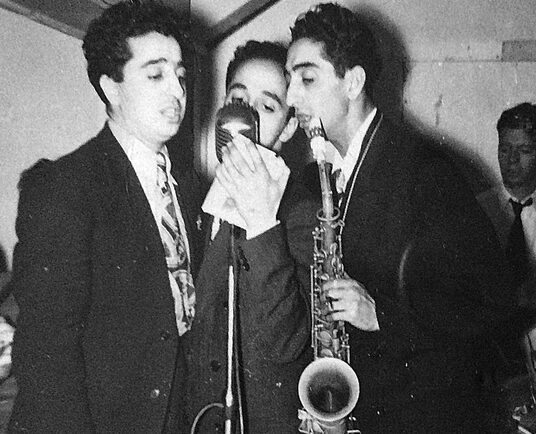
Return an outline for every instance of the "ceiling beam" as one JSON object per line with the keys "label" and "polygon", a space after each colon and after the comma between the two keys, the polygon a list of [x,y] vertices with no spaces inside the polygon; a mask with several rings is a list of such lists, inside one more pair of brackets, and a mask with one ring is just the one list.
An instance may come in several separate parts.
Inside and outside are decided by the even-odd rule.
{"label": "ceiling beam", "polygon": [[0,7],[24,16],[34,21],[55,29],[61,32],[82,40],[90,20],[101,13],[102,9],[96,4],[86,0],[72,0],[59,2],[55,0],[0,0]]}
{"label": "ceiling beam", "polygon": [[[117,3],[120,0],[5,0],[0,0],[0,7],[10,11],[24,16],[34,21],[52,28],[78,39],[83,39],[90,21],[100,15],[105,8],[109,5]],[[190,9],[188,0],[163,0],[164,3],[189,16]]]}
{"label": "ceiling beam", "polygon": [[233,33],[242,27],[257,16],[278,2],[280,0],[249,0],[210,29],[202,42],[208,49],[212,49]]}
{"label": "ceiling beam", "polygon": [[[52,28],[78,39],[83,39],[90,21],[101,14],[107,4],[115,4],[120,0],[0,0],[0,7],[26,17],[34,21]],[[263,12],[278,2],[280,0],[249,0],[215,25],[200,37],[200,44],[207,50],[212,49],[233,33],[241,28]],[[190,16],[190,0],[162,0],[169,6],[173,7],[181,13]]]}

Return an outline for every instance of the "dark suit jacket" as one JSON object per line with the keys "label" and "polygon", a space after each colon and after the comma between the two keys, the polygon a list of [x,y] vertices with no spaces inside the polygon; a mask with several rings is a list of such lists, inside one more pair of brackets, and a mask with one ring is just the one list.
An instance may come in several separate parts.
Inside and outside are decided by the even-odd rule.
{"label": "dark suit jacket", "polygon": [[[316,213],[320,206],[304,186],[291,183],[284,194],[278,214],[281,224],[250,240],[241,236],[235,241],[238,260],[238,313],[239,367],[247,433],[296,433],[298,425],[297,411],[300,406],[296,390],[299,376],[310,359],[310,333],[308,303],[309,295],[309,266],[312,261],[313,244],[312,231],[316,224]],[[227,274],[230,240],[230,226],[225,222],[206,252],[199,276],[197,288],[198,308],[196,319],[189,340],[193,342],[188,355],[190,368],[189,377],[192,381],[189,400],[192,418],[207,404],[223,401],[226,383],[227,317]],[[221,429],[221,411],[211,410],[202,418],[197,433],[216,432]]]}
{"label": "dark suit jacket", "polygon": [[[13,353],[13,369],[19,388],[10,425],[10,432],[53,433],[161,433],[166,411],[179,345],[173,302],[161,240],[148,202],[132,166],[109,129],[105,127],[96,137],[72,153],[54,162],[40,162],[22,178],[17,223],[18,244],[15,249],[13,287],[20,309]],[[173,174],[178,183],[178,195],[191,248],[193,273],[197,270],[201,255],[202,235],[196,226],[202,197],[194,171],[177,168]]]}
{"label": "dark suit jacket", "polygon": [[[485,433],[483,417],[487,409],[497,412],[480,392],[481,357],[489,362],[489,354],[484,352],[495,325],[505,319],[504,310],[494,302],[506,295],[501,293],[501,264],[492,227],[476,203],[472,193],[448,161],[432,151],[429,146],[395,128],[378,113],[364,141],[372,140],[351,195],[343,199],[342,210],[348,205],[342,237],[343,260],[346,272],[364,285],[375,300],[380,332],[363,332],[349,325],[352,365],[360,380],[361,394],[355,412],[363,433]],[[352,179],[348,182],[347,193],[351,189]]]}

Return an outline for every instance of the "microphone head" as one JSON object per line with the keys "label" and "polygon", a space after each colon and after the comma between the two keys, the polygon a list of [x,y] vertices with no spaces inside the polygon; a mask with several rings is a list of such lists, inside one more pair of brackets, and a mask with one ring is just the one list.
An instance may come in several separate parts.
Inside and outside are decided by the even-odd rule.
{"label": "microphone head", "polygon": [[215,128],[216,150],[217,159],[221,162],[222,158],[222,148],[228,144],[236,134],[241,134],[257,144],[259,143],[259,116],[257,111],[250,105],[242,101],[234,101],[225,105],[217,111]]}

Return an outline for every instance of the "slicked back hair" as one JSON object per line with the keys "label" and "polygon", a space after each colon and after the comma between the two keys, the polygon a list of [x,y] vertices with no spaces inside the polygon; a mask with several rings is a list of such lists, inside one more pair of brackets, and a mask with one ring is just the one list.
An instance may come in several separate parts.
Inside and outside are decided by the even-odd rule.
{"label": "slicked back hair", "polygon": [[526,102],[524,102],[503,112],[500,117],[497,124],[497,129],[499,133],[504,129],[523,129],[532,139],[536,144],[536,105]]}
{"label": "slicked back hair", "polygon": [[249,61],[255,59],[272,61],[281,67],[283,75],[285,72],[285,68],[287,52],[287,48],[281,43],[266,41],[261,42],[259,41],[250,40],[235,50],[233,59],[229,63],[226,74],[226,90],[233,79],[236,72],[240,66]]}
{"label": "slicked back hair", "polygon": [[358,65],[362,67],[366,73],[365,90],[369,96],[372,96],[372,88],[381,71],[381,61],[373,35],[370,29],[350,10],[334,3],[323,3],[315,5],[308,11],[297,18],[291,30],[292,42],[305,38],[322,44],[325,57],[334,67],[337,76],[342,78],[348,70]]}

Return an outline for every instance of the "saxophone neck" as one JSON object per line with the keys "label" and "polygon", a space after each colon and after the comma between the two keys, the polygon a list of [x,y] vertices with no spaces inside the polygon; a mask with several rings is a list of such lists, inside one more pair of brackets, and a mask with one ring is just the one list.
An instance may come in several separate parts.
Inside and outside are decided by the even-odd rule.
{"label": "saxophone neck", "polygon": [[322,203],[323,213],[326,220],[330,220],[333,218],[334,214],[333,196],[330,181],[330,175],[327,164],[324,160],[322,161],[317,161],[321,189],[322,199]]}

